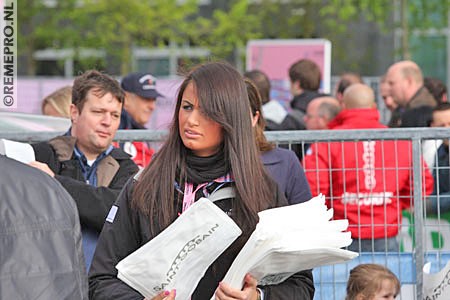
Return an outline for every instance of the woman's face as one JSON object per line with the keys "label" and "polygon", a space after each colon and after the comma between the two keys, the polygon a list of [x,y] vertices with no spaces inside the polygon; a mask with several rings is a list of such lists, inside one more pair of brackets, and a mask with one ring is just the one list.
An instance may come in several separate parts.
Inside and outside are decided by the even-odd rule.
{"label": "woman's face", "polygon": [[179,119],[179,133],[184,145],[191,150],[197,156],[204,157],[213,155],[217,152],[223,140],[223,133],[222,128],[219,124],[205,116],[201,110],[195,87],[192,83],[189,83],[183,93],[180,107],[178,115]]}

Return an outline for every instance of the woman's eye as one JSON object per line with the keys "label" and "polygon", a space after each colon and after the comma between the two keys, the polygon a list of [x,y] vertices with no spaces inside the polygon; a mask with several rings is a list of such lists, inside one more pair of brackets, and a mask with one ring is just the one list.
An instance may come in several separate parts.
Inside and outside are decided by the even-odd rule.
{"label": "woman's eye", "polygon": [[192,109],[192,105],[184,105],[182,106],[183,110],[191,110]]}

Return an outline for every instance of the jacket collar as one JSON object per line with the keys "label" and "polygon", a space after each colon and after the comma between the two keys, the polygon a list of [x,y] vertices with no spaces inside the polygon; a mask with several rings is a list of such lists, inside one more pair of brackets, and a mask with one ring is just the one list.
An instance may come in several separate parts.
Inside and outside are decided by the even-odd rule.
{"label": "jacket collar", "polygon": [[[76,138],[70,135],[70,129],[65,135],[56,137],[50,140],[49,143],[55,151],[59,161],[66,161],[71,159],[73,155],[76,143]],[[123,160],[128,159],[132,157],[121,149],[114,147],[110,150],[108,152],[114,159],[119,160]]]}
{"label": "jacket collar", "polygon": [[426,105],[434,107],[437,105],[437,102],[429,91],[423,86],[422,87],[418,89],[418,90],[408,103],[407,102],[406,108],[413,108]]}
{"label": "jacket collar", "polygon": [[363,120],[366,122],[374,122],[372,121],[378,122],[380,117],[379,116],[379,111],[373,107],[368,109],[345,109],[340,112],[328,125],[328,129],[333,129],[338,126],[345,124],[352,124],[356,120]]}
{"label": "jacket collar", "polygon": [[76,138],[69,135],[65,135],[63,136],[59,136],[54,138],[49,141],[49,143],[52,147],[54,149],[59,161],[66,161],[71,159],[72,157],[76,142]]}
{"label": "jacket collar", "polygon": [[306,112],[307,107],[309,103],[310,102],[315,98],[323,96],[325,96],[325,94],[320,93],[316,91],[306,90],[300,94],[294,97],[290,103],[291,107],[291,108],[300,110],[304,112]]}

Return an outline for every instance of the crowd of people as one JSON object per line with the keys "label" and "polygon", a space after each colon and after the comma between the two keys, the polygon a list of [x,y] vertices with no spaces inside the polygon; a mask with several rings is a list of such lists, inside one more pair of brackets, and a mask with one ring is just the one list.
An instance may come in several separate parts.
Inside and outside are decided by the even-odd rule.
{"label": "crowd of people", "polygon": [[[358,251],[399,251],[398,237],[399,228],[402,223],[402,210],[411,209],[413,204],[413,189],[412,172],[413,166],[411,141],[385,141],[336,142],[293,145],[292,147],[301,161],[313,195],[321,193],[326,196],[328,206],[333,208],[336,217],[348,219],[354,242],[348,249]],[[319,93],[320,72],[319,67],[309,60],[303,59],[292,64],[289,70],[290,87],[293,97],[290,103],[292,111],[289,115],[296,116],[302,120],[305,128],[309,130],[344,130],[410,127],[447,127],[450,120],[446,112],[449,108],[447,101],[447,88],[439,79],[428,77],[424,78],[419,66],[412,61],[402,61],[394,63],[380,79],[379,91],[386,107],[392,112],[387,126],[380,122],[380,113],[373,89],[365,83],[359,74],[348,72],[343,73],[335,88],[334,95],[327,95]],[[422,149],[423,160],[422,165],[422,194],[425,195],[427,210],[430,214],[444,213],[450,210],[448,169],[449,163],[448,141],[428,140],[423,142]],[[290,126],[280,127],[276,130],[293,130]],[[246,73],[251,74],[262,71],[254,70]],[[272,113],[274,105],[269,105]]]}
{"label": "crowd of people", "polygon": [[[88,71],[75,78],[73,85],[57,91],[43,100],[42,113],[70,118],[72,124],[64,135],[33,145],[36,160],[27,166],[14,167],[24,173],[42,171],[42,186],[58,186],[62,198],[73,198],[72,215],[79,217],[80,227],[70,223],[72,248],[79,249],[80,231],[86,267],[89,271],[89,299],[143,299],[142,295],[117,278],[116,264],[167,228],[197,200],[225,188],[233,188],[233,196],[213,202],[239,225],[243,233],[208,269],[193,293],[191,299],[285,299],[312,299],[314,294],[312,270],[302,270],[278,285],[260,285],[249,273],[241,289],[235,289],[220,281],[258,222],[258,212],[270,208],[305,202],[319,193],[323,194],[336,219],[348,219],[353,242],[348,249],[359,252],[399,252],[398,235],[402,210],[412,207],[412,147],[410,141],[381,141],[321,142],[285,149],[268,142],[264,135],[264,130],[341,130],[387,128],[380,120],[374,92],[359,75],[351,72],[343,74],[333,96],[320,92],[321,71],[312,60],[302,59],[293,63],[287,72],[293,97],[288,109],[270,97],[270,80],[262,70],[251,70],[243,74],[227,63],[211,62],[196,66],[187,74],[179,89],[168,136],[157,153],[145,142],[114,143],[113,139],[117,129],[145,129],[155,107],[157,98],[165,97],[156,90],[156,78],[147,73],[133,73],[123,77],[120,83],[108,75],[94,70]],[[411,61],[401,61],[392,65],[381,79],[380,93],[392,115],[389,127],[423,126],[450,127],[450,105],[447,101],[446,88],[435,79],[424,79],[419,66]],[[450,183],[448,167],[449,161],[448,140],[434,144],[432,158],[422,162],[423,194],[431,199],[429,207],[433,211],[450,209]],[[351,271],[347,289],[348,299],[376,299],[374,294],[383,293],[392,299],[399,293],[399,281],[389,270],[377,265],[361,266]],[[86,281],[77,277],[73,291],[86,294]],[[153,299],[176,299],[176,290],[163,292]],[[42,199],[47,197],[39,186],[27,186],[31,193],[40,193]],[[378,283],[363,277],[371,273],[380,273]],[[0,156],[0,163],[13,167],[11,162]],[[420,122],[415,113],[430,116]],[[79,256],[72,256],[81,270]]]}

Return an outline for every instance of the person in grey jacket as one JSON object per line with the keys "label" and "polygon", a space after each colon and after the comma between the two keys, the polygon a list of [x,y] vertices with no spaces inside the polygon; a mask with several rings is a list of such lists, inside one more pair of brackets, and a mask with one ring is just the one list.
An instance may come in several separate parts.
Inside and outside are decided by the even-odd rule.
{"label": "person in grey jacket", "polygon": [[72,198],[57,181],[45,174],[33,168],[4,156],[0,154],[0,193],[1,197],[0,206],[0,247],[1,251],[0,260],[0,299],[40,299],[44,300],[53,299],[88,299],[87,277],[82,248],[80,226],[76,205]]}

